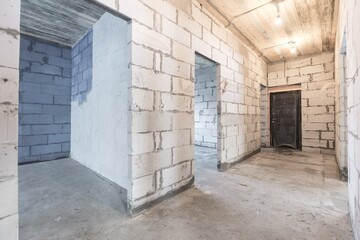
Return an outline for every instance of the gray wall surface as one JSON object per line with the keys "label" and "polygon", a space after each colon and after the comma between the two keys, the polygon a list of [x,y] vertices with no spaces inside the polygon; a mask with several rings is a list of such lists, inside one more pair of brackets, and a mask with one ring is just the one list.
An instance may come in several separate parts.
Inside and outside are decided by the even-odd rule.
{"label": "gray wall surface", "polygon": [[71,49],[67,47],[56,44],[43,41],[25,35],[21,35],[20,50],[20,73],[19,96],[19,163],[48,160],[52,160],[69,156],[70,146],[70,114],[71,110],[70,105],[71,83]]}
{"label": "gray wall surface", "polygon": [[106,12],[93,26],[92,30],[87,33],[73,48],[73,68],[71,112],[71,157],[82,164],[106,178],[127,189],[131,186],[128,160],[128,127],[129,105],[128,96],[131,74],[129,67],[131,60],[131,52],[129,26],[127,22]]}

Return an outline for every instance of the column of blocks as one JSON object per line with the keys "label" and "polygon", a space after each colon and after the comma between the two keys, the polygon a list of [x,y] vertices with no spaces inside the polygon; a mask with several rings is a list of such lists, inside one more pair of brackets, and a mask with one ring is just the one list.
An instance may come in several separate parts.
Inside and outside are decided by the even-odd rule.
{"label": "column of blocks", "polygon": [[260,115],[261,123],[261,147],[266,147],[270,146],[270,123],[268,119],[270,118],[269,114],[270,112],[269,97],[268,88],[262,85],[261,86],[261,111]]}
{"label": "column of blocks", "polygon": [[17,240],[19,231],[18,214],[18,123],[19,67],[20,31],[20,0],[12,0],[10,1],[0,1],[0,44],[1,48],[0,63],[0,155],[0,190],[1,194],[0,199],[0,239]]}
{"label": "column of blocks", "polygon": [[[335,108],[335,153],[341,176],[343,180],[346,180],[348,173],[347,150],[347,91],[346,87],[347,87],[345,72],[345,67],[344,54],[339,51],[335,53]],[[344,39],[340,41],[346,41]]]}

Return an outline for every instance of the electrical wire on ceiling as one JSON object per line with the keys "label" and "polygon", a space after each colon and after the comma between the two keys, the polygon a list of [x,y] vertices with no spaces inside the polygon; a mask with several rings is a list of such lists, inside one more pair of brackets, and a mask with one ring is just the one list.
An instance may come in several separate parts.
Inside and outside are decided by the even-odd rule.
{"label": "electrical wire on ceiling", "polygon": [[228,26],[232,26],[237,32],[237,33],[241,35],[245,41],[246,42],[248,43],[251,49],[255,51],[258,55],[260,57],[265,58],[263,59],[267,62],[269,62],[269,58],[268,60],[261,51],[245,36],[237,27],[230,23],[232,22],[227,18],[226,14],[219,9],[212,1],[213,0],[204,0],[219,14],[228,22],[229,22]]}
{"label": "electrical wire on ceiling", "polygon": [[[240,14],[233,16],[235,17],[230,18],[230,21],[228,25],[224,27],[226,27],[226,28],[232,25],[235,19],[236,19],[251,12],[256,10],[262,7],[271,3],[275,3],[278,4],[274,1],[276,0],[272,0],[270,1],[265,3],[258,6],[254,8],[244,12]],[[277,9],[279,9],[278,7]],[[279,11],[278,12],[279,14]]]}
{"label": "electrical wire on ceiling", "polygon": [[[262,49],[262,51],[266,51],[266,50],[275,48],[287,45],[290,46],[290,51],[292,54],[296,54],[297,53],[296,42],[292,40],[288,42],[275,45],[265,48]],[[284,55],[281,53],[282,58],[285,59]]]}
{"label": "electrical wire on ceiling", "polygon": [[[277,16],[275,20],[275,25],[279,25],[278,26],[282,24],[282,21],[280,17],[280,10],[279,3],[285,1],[283,0],[271,0],[264,3],[254,8],[232,17],[228,19],[225,13],[220,10],[212,0],[206,0],[206,2],[214,8],[218,13],[222,15],[222,16],[228,23],[229,24],[225,25],[226,28],[233,27],[251,43],[251,41],[238,29],[234,23],[234,21],[238,18],[258,9],[265,6],[269,4],[274,4],[276,8],[277,12]],[[289,41],[291,42],[281,44],[263,49],[264,50],[288,44],[292,47],[290,49],[292,53],[296,53],[295,41]],[[266,58],[266,57],[258,48],[254,46],[257,49],[257,53],[262,57]]]}
{"label": "electrical wire on ceiling", "polygon": [[290,48],[294,48],[294,47],[296,43],[295,41],[290,41],[288,42],[279,44],[264,48],[261,50],[266,50],[282,46],[289,45],[292,47]]}
{"label": "electrical wire on ceiling", "polygon": [[[232,25],[234,24],[234,20],[235,20],[240,17],[258,9],[261,8],[266,5],[270,4],[274,4],[276,8],[277,12],[277,16],[275,20],[275,24],[278,26],[280,26],[282,24],[282,20],[280,16],[280,11],[279,4],[277,3],[284,1],[282,0],[271,0],[271,1],[264,3],[254,8],[237,15],[234,16],[230,18],[229,23],[229,24],[225,26],[227,28]],[[208,0],[209,3],[210,0]]]}
{"label": "electrical wire on ceiling", "polygon": [[277,2],[273,2],[273,3],[276,7],[277,11],[277,16],[275,20],[275,25],[279,26],[282,25],[282,20],[280,16],[280,11],[279,4]]}
{"label": "electrical wire on ceiling", "polygon": [[[251,12],[261,8],[269,4],[273,4],[276,7],[277,15],[275,19],[274,24],[277,26],[281,26],[282,24],[282,20],[280,14],[280,10],[279,3],[285,0],[271,0],[258,6],[252,9],[246,11],[240,14],[236,15],[232,17],[228,20],[229,23],[224,27],[229,28],[230,26],[235,27],[234,21],[240,17],[245,15]],[[290,42],[277,45],[273,46],[263,49],[264,50],[289,44],[290,48],[290,52],[293,54],[297,53],[297,50],[295,46],[295,41],[290,41]],[[211,2],[211,0],[206,0],[209,2]],[[213,4],[212,4],[213,6],[215,5]],[[282,56],[283,58],[285,57],[283,56]]]}

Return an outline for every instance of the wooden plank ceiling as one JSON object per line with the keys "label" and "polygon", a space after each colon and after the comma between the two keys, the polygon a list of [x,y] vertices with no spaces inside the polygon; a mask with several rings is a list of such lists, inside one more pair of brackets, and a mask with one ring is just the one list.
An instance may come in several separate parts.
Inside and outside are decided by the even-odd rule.
{"label": "wooden plank ceiling", "polygon": [[[336,29],[338,0],[198,0],[202,5],[222,21],[225,26],[236,32],[237,36],[268,62],[275,62],[281,60],[294,58],[298,56],[318,53],[334,49]],[[21,32],[27,34],[68,45],[73,45],[107,10],[90,0],[21,0]],[[283,23],[280,27],[274,24],[277,13],[276,2],[279,6],[280,14]],[[290,52],[289,41],[296,41],[294,46],[298,49],[295,54]]]}
{"label": "wooden plank ceiling", "polygon": [[71,46],[77,42],[91,27],[105,12],[115,13],[110,10],[103,7],[88,0],[21,0],[21,16],[20,27],[21,33],[37,37],[43,39],[63,44],[64,45]]}
{"label": "wooden plank ceiling", "polygon": [[[198,0],[208,11],[221,18],[224,25],[230,28],[234,28],[245,38],[247,42],[252,44],[258,54],[262,55],[267,62],[274,62],[286,59],[291,59],[303,55],[313,54],[334,50],[336,29],[338,0],[235,0]],[[274,23],[278,14],[276,4],[278,5],[282,21],[282,25],[278,26]],[[295,41],[296,53],[291,53],[289,42]]]}

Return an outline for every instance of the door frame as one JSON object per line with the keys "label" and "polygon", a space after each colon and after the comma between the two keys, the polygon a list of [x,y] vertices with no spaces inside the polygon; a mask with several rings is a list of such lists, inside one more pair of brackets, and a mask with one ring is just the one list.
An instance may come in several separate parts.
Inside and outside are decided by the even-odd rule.
{"label": "door frame", "polygon": [[301,84],[297,84],[295,85],[281,86],[273,87],[269,87],[268,90],[268,120],[267,118],[269,133],[270,131],[269,138],[270,146],[273,147],[272,135],[271,118],[271,94],[274,93],[285,92],[294,91],[298,91],[300,92],[299,101],[299,131],[298,138],[299,143],[298,150],[302,150],[302,113],[301,94]]}

